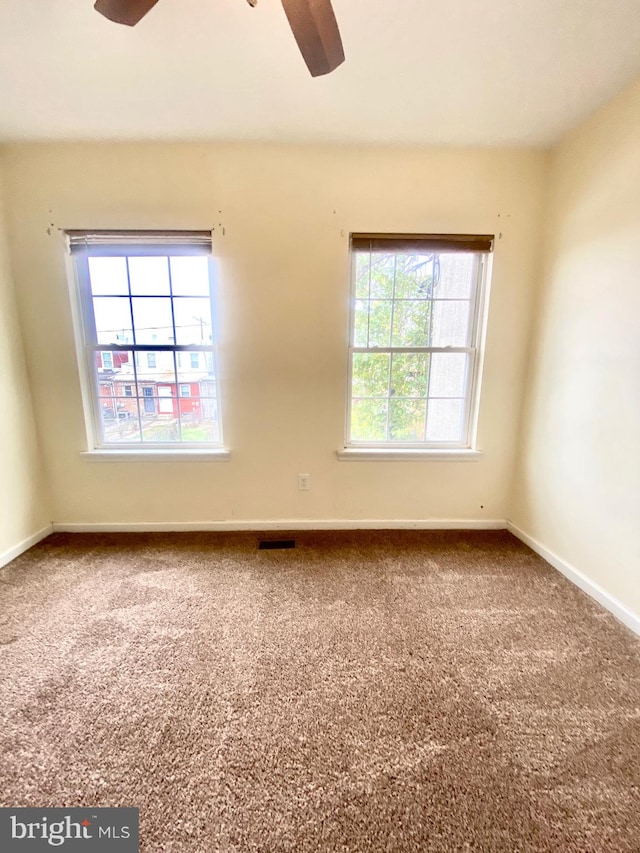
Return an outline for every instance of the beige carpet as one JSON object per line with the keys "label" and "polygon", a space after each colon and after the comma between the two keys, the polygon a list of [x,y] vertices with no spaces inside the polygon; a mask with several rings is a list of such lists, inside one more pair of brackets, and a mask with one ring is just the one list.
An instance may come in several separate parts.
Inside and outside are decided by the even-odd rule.
{"label": "beige carpet", "polygon": [[294,551],[257,551],[255,534],[137,535],[55,535],[0,571],[3,608],[0,630],[2,806],[128,805],[140,807],[143,851],[438,851],[636,853],[640,850],[640,643],[633,635],[506,532],[378,532],[298,534]]}

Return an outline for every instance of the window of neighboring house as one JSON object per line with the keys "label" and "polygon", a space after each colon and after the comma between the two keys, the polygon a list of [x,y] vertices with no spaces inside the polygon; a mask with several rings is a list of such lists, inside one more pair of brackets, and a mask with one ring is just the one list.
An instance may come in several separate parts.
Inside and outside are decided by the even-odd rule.
{"label": "window of neighboring house", "polygon": [[197,352],[192,352],[190,357],[191,359],[191,369],[195,369],[199,368],[200,358],[200,354]]}
{"label": "window of neighboring house", "polygon": [[351,235],[352,270],[352,293],[347,440],[347,448],[461,449],[474,447],[474,411],[477,406],[484,281],[487,277],[488,257],[493,247],[493,237],[462,235]]}
{"label": "window of neighboring house", "polygon": [[[93,414],[88,430],[94,448],[135,448],[140,450],[187,447],[221,447],[222,443],[215,344],[210,232],[126,233],[67,232],[67,236],[75,263],[82,327],[82,359],[87,375],[88,408]],[[185,352],[188,364],[205,353],[207,398],[194,411],[182,413],[175,397],[177,387],[181,396],[191,396],[187,375],[182,377],[178,356]],[[98,381],[99,367],[109,365],[114,374],[109,384]]]}

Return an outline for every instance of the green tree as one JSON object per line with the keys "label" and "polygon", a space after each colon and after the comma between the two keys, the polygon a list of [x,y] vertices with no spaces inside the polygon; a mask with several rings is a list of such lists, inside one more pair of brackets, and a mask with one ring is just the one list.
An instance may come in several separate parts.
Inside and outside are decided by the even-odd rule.
{"label": "green tree", "polygon": [[[356,294],[354,332],[354,346],[367,348],[422,347],[430,345],[432,334],[432,302],[437,258],[433,255],[376,252],[356,254]],[[352,379],[351,439],[364,441],[419,441],[424,439],[430,358],[428,353],[353,353]]]}

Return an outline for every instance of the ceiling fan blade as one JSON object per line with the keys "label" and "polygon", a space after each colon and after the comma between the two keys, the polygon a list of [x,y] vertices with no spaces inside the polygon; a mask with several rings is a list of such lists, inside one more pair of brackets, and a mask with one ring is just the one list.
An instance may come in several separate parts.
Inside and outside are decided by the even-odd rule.
{"label": "ceiling fan blade", "polygon": [[329,73],[341,64],[345,57],[339,30],[330,0],[282,0],[282,4],[299,48],[311,75],[315,77]]}
{"label": "ceiling fan blade", "polygon": [[137,24],[156,4],[159,0],[96,0],[94,7],[98,12],[113,22],[130,26]]}

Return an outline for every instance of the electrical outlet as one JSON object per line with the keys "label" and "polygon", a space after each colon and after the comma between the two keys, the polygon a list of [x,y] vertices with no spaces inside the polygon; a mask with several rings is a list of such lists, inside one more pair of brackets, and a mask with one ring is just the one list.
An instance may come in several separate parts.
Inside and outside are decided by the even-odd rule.
{"label": "electrical outlet", "polygon": [[299,473],[298,476],[298,490],[303,491],[307,491],[311,489],[310,475],[305,473]]}

